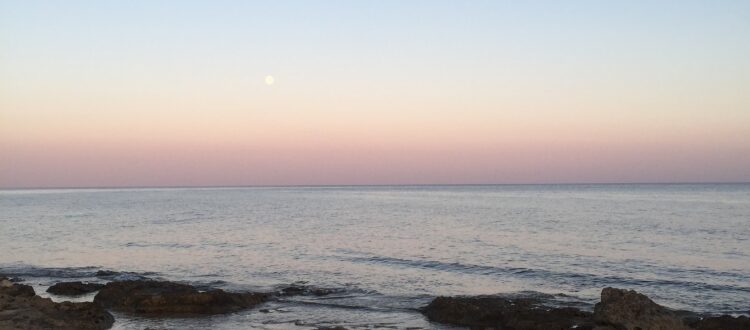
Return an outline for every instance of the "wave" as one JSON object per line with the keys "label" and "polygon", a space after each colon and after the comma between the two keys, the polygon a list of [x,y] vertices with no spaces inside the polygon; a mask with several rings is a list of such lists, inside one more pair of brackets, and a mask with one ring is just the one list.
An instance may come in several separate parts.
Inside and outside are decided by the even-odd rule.
{"label": "wave", "polygon": [[[707,290],[731,291],[750,294],[750,287],[727,284],[716,284],[701,282],[681,280],[657,279],[644,279],[626,276],[602,275],[586,273],[559,271],[519,267],[506,267],[468,264],[457,262],[444,262],[432,260],[405,259],[380,256],[361,257],[341,256],[340,258],[349,261],[359,263],[372,263],[403,267],[419,268],[442,271],[463,273],[477,275],[510,276],[521,277],[527,279],[534,279],[566,285],[572,285],[578,288],[616,286],[635,286],[640,287],[647,286],[685,288]],[[721,273],[725,275],[730,273]]]}
{"label": "wave", "polygon": [[157,275],[155,272],[114,272],[101,267],[90,266],[82,267],[39,267],[30,265],[16,264],[10,265],[0,265],[0,276],[27,278],[51,278],[74,279],[79,279],[101,277],[117,280],[144,279]]}

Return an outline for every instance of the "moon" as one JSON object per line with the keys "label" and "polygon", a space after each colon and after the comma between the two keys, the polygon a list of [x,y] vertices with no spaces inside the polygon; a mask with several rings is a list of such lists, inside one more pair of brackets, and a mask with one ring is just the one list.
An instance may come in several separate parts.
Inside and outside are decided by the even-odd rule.
{"label": "moon", "polygon": [[265,78],[265,83],[268,85],[273,85],[275,81],[274,77],[270,75],[267,75]]}

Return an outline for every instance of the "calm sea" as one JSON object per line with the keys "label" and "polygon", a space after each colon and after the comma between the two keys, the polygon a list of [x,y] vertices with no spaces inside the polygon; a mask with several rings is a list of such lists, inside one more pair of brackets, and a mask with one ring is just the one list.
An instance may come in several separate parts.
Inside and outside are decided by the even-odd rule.
{"label": "calm sea", "polygon": [[201,319],[140,319],[117,314],[116,328],[128,329],[155,326],[174,328],[302,328],[322,325],[415,327],[436,328],[414,310],[438,295],[513,293],[544,296],[558,302],[590,308],[604,286],[632,288],[669,307],[705,312],[750,314],[750,184],[536,185],[210,188],[23,190],[0,190],[0,272],[24,278],[42,292],[47,285],[65,279],[95,280],[94,271],[108,269],[235,290],[269,290],[295,282],[340,290],[326,297],[289,297],[252,311]]}

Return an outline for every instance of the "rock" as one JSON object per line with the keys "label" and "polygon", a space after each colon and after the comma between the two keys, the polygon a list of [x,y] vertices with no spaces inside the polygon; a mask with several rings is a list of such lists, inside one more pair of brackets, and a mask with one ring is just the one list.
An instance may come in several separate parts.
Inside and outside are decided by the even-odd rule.
{"label": "rock", "polygon": [[132,313],[165,316],[182,316],[216,314],[227,313],[253,307],[267,300],[267,295],[260,293],[231,293],[218,289],[202,292],[189,285],[165,281],[140,280],[111,282],[105,285],[94,298],[94,302],[106,308]]}
{"label": "rock", "polygon": [[109,277],[118,275],[119,273],[114,271],[108,270],[100,270],[95,273],[96,278],[97,277]]}
{"label": "rock", "polygon": [[67,295],[72,296],[85,294],[100,290],[105,285],[96,283],[83,283],[79,281],[73,282],[63,282],[57,283],[47,289],[46,292],[47,292],[59,295]]}
{"label": "rock", "polygon": [[16,284],[7,287],[3,282],[0,286],[0,329],[75,329],[94,330],[110,328],[114,322],[113,316],[102,308],[90,302],[77,303],[67,302],[57,303],[48,298],[42,298],[35,295],[33,289],[29,286]]}
{"label": "rock", "polygon": [[24,279],[20,277],[6,276],[0,275],[0,280],[5,280],[9,281],[13,283],[17,283],[25,281],[24,280]]}
{"label": "rock", "polygon": [[601,301],[595,305],[593,318],[597,324],[613,326],[617,329],[635,330],[640,329],[667,330],[676,330],[689,329],[675,312],[657,304],[647,297],[632,290],[626,290],[607,287],[601,291]]}
{"label": "rock", "polygon": [[422,309],[422,313],[432,321],[476,328],[525,329],[568,329],[572,327],[579,329],[591,329],[590,313],[573,308],[549,308],[542,305],[536,300],[527,298],[515,298],[511,299],[494,296],[480,296],[476,297],[437,297],[429,305]]}
{"label": "rock", "polygon": [[281,296],[309,295],[322,296],[328,295],[338,291],[334,289],[323,288],[319,288],[310,286],[303,285],[293,284],[286,287],[281,288],[278,294]]}
{"label": "rock", "polygon": [[114,281],[142,280],[148,280],[149,278],[141,274],[130,272],[122,272],[107,270],[100,270],[95,273],[95,276],[101,278]]}
{"label": "rock", "polygon": [[5,278],[0,278],[0,293],[7,296],[14,297],[30,297],[35,295],[35,292],[32,286],[27,285],[19,284],[12,283],[9,279]]}
{"label": "rock", "polygon": [[279,290],[279,295],[284,296],[286,296],[301,295],[305,293],[305,291],[304,287],[292,285],[293,286],[285,287]]}
{"label": "rock", "polygon": [[737,330],[750,329],[750,319],[746,316],[742,316],[734,317],[727,315],[721,315],[723,316],[708,317],[701,320],[696,323],[695,328],[699,330],[719,330],[732,329]]}

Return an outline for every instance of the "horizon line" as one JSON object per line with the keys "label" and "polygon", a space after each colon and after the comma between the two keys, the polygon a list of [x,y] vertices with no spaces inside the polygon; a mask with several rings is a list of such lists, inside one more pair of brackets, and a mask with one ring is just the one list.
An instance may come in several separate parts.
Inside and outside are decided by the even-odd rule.
{"label": "horizon line", "polygon": [[322,188],[327,187],[403,187],[436,186],[533,186],[556,185],[713,185],[722,184],[735,185],[750,184],[750,181],[703,181],[653,182],[635,182],[567,182],[533,183],[417,183],[411,184],[407,183],[387,184],[311,184],[289,185],[177,185],[155,186],[51,186],[47,187],[43,186],[31,187],[0,187],[0,190],[42,190],[89,189],[191,189],[204,188],[208,189],[215,188],[314,188],[318,187]]}

